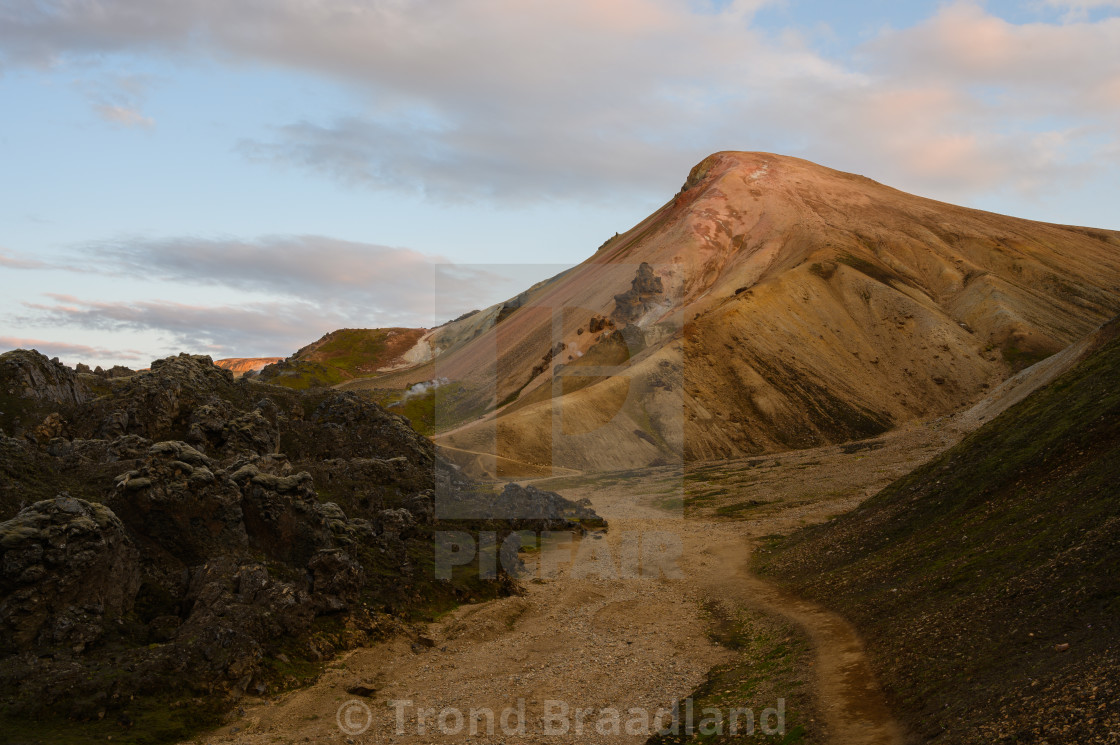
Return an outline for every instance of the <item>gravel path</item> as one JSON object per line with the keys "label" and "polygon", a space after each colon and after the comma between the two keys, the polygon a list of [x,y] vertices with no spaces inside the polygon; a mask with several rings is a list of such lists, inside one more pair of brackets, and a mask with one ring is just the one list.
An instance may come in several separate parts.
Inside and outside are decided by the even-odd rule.
{"label": "gravel path", "polygon": [[[702,606],[712,598],[783,617],[805,630],[814,647],[813,681],[829,741],[851,745],[884,745],[902,742],[849,624],[813,604],[789,597],[747,572],[753,538],[825,519],[849,508],[956,439],[946,426],[932,425],[891,434],[865,450],[847,453],[836,447],[722,464],[710,476],[690,474],[687,493],[703,497],[684,519],[679,500],[686,482],[670,469],[636,474],[604,474],[555,480],[552,485],[570,498],[589,497],[611,530],[556,549],[578,559],[555,575],[526,580],[524,595],[460,608],[422,631],[431,646],[401,638],[352,652],[331,665],[317,683],[307,689],[245,707],[244,715],[199,741],[211,744],[300,742],[407,743],[644,743],[647,735],[628,712],[634,706],[652,715],[694,691],[712,667],[732,659],[729,651],[711,642]],[[674,545],[659,563],[672,576],[624,577],[635,546],[658,535]],[[730,520],[717,517],[719,508],[754,501],[760,505],[752,519]],[[568,714],[550,721],[555,728],[567,722],[567,733],[548,732],[543,717],[547,701],[567,703]],[[464,716],[462,732],[441,734],[439,714],[446,710],[442,724],[453,731],[459,721],[452,708]],[[604,713],[610,707],[621,712],[621,727],[616,729]],[[366,698],[346,692],[358,683],[375,691]],[[487,710],[494,713],[494,736],[487,735]],[[502,732],[502,711],[514,710],[505,721],[514,734]],[[577,708],[588,709],[581,729],[576,724]],[[471,709],[478,713],[475,736],[470,733]],[[343,731],[352,723],[357,730],[368,721],[371,725],[361,733]],[[417,708],[428,709],[421,733]],[[747,702],[762,707],[774,702]]]}

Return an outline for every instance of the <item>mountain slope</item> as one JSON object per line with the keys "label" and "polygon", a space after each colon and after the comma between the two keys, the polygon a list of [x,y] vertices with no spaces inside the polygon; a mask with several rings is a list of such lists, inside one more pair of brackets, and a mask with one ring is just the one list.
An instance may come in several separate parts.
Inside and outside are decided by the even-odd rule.
{"label": "mountain slope", "polygon": [[[618,468],[673,458],[706,459],[806,447],[875,434],[901,422],[945,414],[970,403],[1014,372],[1065,347],[1120,310],[1120,233],[1045,224],[962,208],[906,194],[867,179],[791,158],[767,154],[726,152],[699,163],[675,198],[632,230],[607,242],[587,261],[513,299],[429,333],[423,339],[434,360],[379,379],[352,381],[347,387],[401,387],[418,379],[445,378],[452,382],[435,408],[439,443],[516,460],[578,468]],[[606,359],[614,368],[588,380],[555,377],[589,366],[587,357]],[[553,427],[554,398],[564,423]]]}
{"label": "mountain slope", "polygon": [[1036,742],[1105,742],[1120,729],[1120,624],[1120,499],[1120,321],[1104,328],[1105,345],[1072,370],[1005,412],[939,458],[891,485],[849,514],[792,536],[762,563],[765,571],[798,593],[813,597],[840,611],[859,628],[897,710],[909,719],[914,741],[933,739],[945,743]]}
{"label": "mountain slope", "polygon": [[328,333],[318,340],[302,348],[286,359],[274,360],[260,371],[260,380],[299,390],[315,387],[332,386],[354,378],[373,375],[380,371],[397,366],[408,366],[416,361],[409,354],[424,333],[424,329],[389,328],[385,329],[341,329]]}
{"label": "mountain slope", "polygon": [[249,372],[258,372],[266,366],[280,361],[284,358],[276,357],[261,357],[259,358],[228,358],[215,360],[214,364],[220,368],[227,369],[239,376]]}

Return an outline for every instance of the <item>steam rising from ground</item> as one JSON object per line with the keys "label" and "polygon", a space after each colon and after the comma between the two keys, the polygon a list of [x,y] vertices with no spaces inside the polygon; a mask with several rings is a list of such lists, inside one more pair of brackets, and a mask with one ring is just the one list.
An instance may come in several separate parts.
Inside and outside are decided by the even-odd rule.
{"label": "steam rising from ground", "polygon": [[444,377],[440,377],[431,380],[419,382],[412,385],[407,389],[400,400],[390,405],[390,407],[398,406],[415,397],[424,395],[450,382],[448,378]]}

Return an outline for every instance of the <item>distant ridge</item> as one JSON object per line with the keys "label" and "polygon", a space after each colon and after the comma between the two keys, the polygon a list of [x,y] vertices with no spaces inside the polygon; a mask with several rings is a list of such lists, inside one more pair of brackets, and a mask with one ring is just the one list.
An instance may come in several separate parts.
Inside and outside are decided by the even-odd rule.
{"label": "distant ridge", "polygon": [[235,375],[239,376],[249,372],[258,372],[266,366],[279,361],[284,358],[278,357],[260,357],[256,358],[230,358],[215,360],[214,363],[218,367],[232,371]]}

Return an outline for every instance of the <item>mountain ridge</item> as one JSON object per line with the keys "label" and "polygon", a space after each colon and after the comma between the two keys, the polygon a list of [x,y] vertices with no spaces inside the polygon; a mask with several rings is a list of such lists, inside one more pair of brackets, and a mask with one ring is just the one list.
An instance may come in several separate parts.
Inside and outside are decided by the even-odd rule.
{"label": "mountain ridge", "polygon": [[[461,431],[443,440],[465,450],[503,450],[503,437],[567,467],[620,467],[666,456],[679,442],[687,460],[699,460],[805,447],[871,435],[902,422],[946,414],[978,398],[1013,372],[1070,344],[1120,308],[1120,233],[1037,223],[935,202],[800,160],[758,153],[718,153],[699,163],[674,199],[527,303],[527,308],[561,299],[560,304],[613,316],[615,296],[632,277],[617,270],[621,263],[654,265],[670,303],[664,314],[682,313],[682,329],[658,343],[665,351],[635,355],[629,367],[644,391],[657,384],[661,362],[681,363],[683,434],[649,431],[635,414],[585,446],[554,445],[536,420],[545,419],[545,402],[510,414],[495,432],[472,437]],[[565,413],[576,419],[618,394],[619,382],[603,381],[561,398]],[[564,288],[592,270],[617,287],[595,303],[593,287]],[[516,371],[507,377],[520,384],[526,366],[509,353],[500,363]],[[511,349],[531,335],[506,328]],[[446,359],[443,375],[456,380],[454,359]],[[602,446],[609,441],[620,458],[603,458]],[[514,390],[496,385],[499,403]],[[566,324],[562,342],[572,343],[572,328]],[[658,448],[634,430],[666,443]],[[660,319],[649,319],[642,328],[647,332]],[[543,353],[539,340],[527,355]]]}
{"label": "mountain ridge", "polygon": [[[676,195],[635,227],[606,241],[588,260],[505,301],[420,334],[412,350],[414,363],[331,383],[346,389],[405,390],[421,380],[448,380],[424,411],[440,445],[487,459],[594,469],[634,467],[672,459],[702,460],[802,448],[872,435],[905,422],[944,415],[971,404],[1015,372],[1062,349],[1120,310],[1120,232],[1043,223],[965,208],[908,194],[868,179],[783,155],[725,151],[697,163]],[[614,370],[596,378],[587,370],[594,362]],[[484,471],[491,467],[470,458],[460,464]],[[566,425],[553,428],[554,404]]]}

